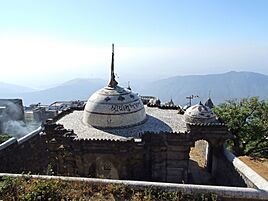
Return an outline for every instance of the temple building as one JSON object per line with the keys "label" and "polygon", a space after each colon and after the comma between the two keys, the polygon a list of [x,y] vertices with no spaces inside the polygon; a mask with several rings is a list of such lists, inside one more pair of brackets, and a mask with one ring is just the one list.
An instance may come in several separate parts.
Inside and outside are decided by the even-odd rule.
{"label": "temple building", "polygon": [[[38,173],[45,171],[45,167],[51,166],[54,174],[61,175],[120,179],[185,183],[189,182],[191,175],[189,167],[189,152],[197,140],[207,140],[209,147],[207,154],[207,170],[213,175],[221,174],[219,170],[220,163],[219,156],[221,154],[224,142],[233,136],[227,130],[226,126],[218,121],[211,109],[201,103],[188,108],[184,114],[179,113],[173,102],[171,106],[160,107],[160,102],[154,107],[150,107],[144,104],[140,97],[129,88],[120,87],[114,76],[114,45],[112,51],[111,74],[108,85],[91,95],[84,107],[71,108],[62,112],[56,117],[48,121],[40,134],[35,139],[30,146],[17,148],[20,153],[20,157],[14,156],[13,160],[18,160],[16,165],[6,157],[0,158],[3,163],[12,164],[13,172],[28,171]],[[34,153],[29,157],[23,157],[24,151],[26,156],[29,152]],[[12,166],[1,167],[0,172]]]}

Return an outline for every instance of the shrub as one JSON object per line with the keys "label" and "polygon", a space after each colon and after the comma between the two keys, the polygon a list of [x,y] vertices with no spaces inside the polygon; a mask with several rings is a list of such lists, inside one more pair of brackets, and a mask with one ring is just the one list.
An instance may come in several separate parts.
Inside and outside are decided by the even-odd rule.
{"label": "shrub", "polygon": [[185,194],[181,192],[174,192],[162,191],[154,189],[149,188],[145,189],[135,190],[123,185],[114,184],[102,185],[96,185],[84,182],[70,182],[58,180],[50,180],[34,179],[29,176],[23,176],[25,177],[16,178],[4,177],[0,183],[0,200],[23,200],[21,201],[44,200],[113,200],[122,201],[126,200],[137,201],[160,201],[164,200],[169,201],[181,201],[179,200],[188,201],[216,201],[220,199],[214,194]]}
{"label": "shrub", "polygon": [[0,144],[6,141],[11,138],[11,136],[7,134],[0,134]]}
{"label": "shrub", "polygon": [[60,187],[58,182],[54,180],[35,180],[27,191],[28,191],[26,194],[21,196],[21,200],[33,201],[36,200],[56,200],[60,199],[61,195],[60,190],[62,189],[58,187]]}

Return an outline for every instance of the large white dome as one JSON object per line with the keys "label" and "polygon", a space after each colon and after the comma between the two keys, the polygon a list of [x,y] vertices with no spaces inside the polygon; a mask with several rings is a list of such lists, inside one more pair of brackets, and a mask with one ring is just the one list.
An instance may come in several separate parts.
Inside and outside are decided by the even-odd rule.
{"label": "large white dome", "polygon": [[83,118],[83,122],[94,127],[103,128],[113,128],[126,127],[135,125],[143,123],[146,119],[146,115],[145,111],[144,106],[140,98],[134,93],[127,89],[120,87],[115,79],[114,70],[114,45],[112,45],[112,55],[111,74],[110,81],[107,87],[105,87],[94,93],[88,100],[84,110]]}
{"label": "large white dome", "polygon": [[146,120],[146,115],[144,107],[142,102],[140,98],[136,94],[131,92],[131,91],[118,86],[112,87],[108,86],[94,93],[88,100],[84,110],[83,122],[92,126],[102,128],[114,128],[131,126],[136,125],[142,123]]}

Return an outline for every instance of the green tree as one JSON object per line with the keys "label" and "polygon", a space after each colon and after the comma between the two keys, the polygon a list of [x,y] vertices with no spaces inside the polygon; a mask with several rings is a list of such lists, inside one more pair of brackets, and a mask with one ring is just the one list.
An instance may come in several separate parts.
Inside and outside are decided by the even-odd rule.
{"label": "green tree", "polygon": [[233,151],[237,156],[246,155],[251,156],[264,157],[268,158],[268,101],[261,101],[256,97],[255,97],[238,100],[229,100],[224,103],[213,109],[216,114],[224,121],[228,128],[230,132],[234,135],[234,139],[227,141]]}

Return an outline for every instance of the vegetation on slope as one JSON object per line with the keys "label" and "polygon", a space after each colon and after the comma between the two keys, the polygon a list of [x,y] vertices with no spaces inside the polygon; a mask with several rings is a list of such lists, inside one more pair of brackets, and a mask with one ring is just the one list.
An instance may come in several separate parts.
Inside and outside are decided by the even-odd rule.
{"label": "vegetation on slope", "polygon": [[183,200],[190,201],[194,200],[201,201],[205,200],[210,201],[214,201],[219,200],[216,195],[212,195],[210,194],[206,195],[202,194],[189,195],[178,192],[174,192],[154,191],[150,189],[138,190],[134,190],[124,186],[111,184],[109,185],[93,185],[88,183],[80,182],[68,182],[60,180],[46,180],[34,179],[26,176],[24,177],[16,178],[4,177],[0,182],[0,200],[22,200],[26,201],[37,200],[132,200],[136,201],[143,200]]}
{"label": "vegetation on slope", "polygon": [[242,156],[244,155],[256,157],[263,157],[268,158],[268,101],[262,101],[255,97],[238,100],[229,100],[215,108],[214,107],[214,112],[224,121],[235,138],[228,142],[233,152],[238,156]]}
{"label": "vegetation on slope", "polygon": [[7,134],[0,134],[0,144],[6,141],[11,138],[11,136]]}

